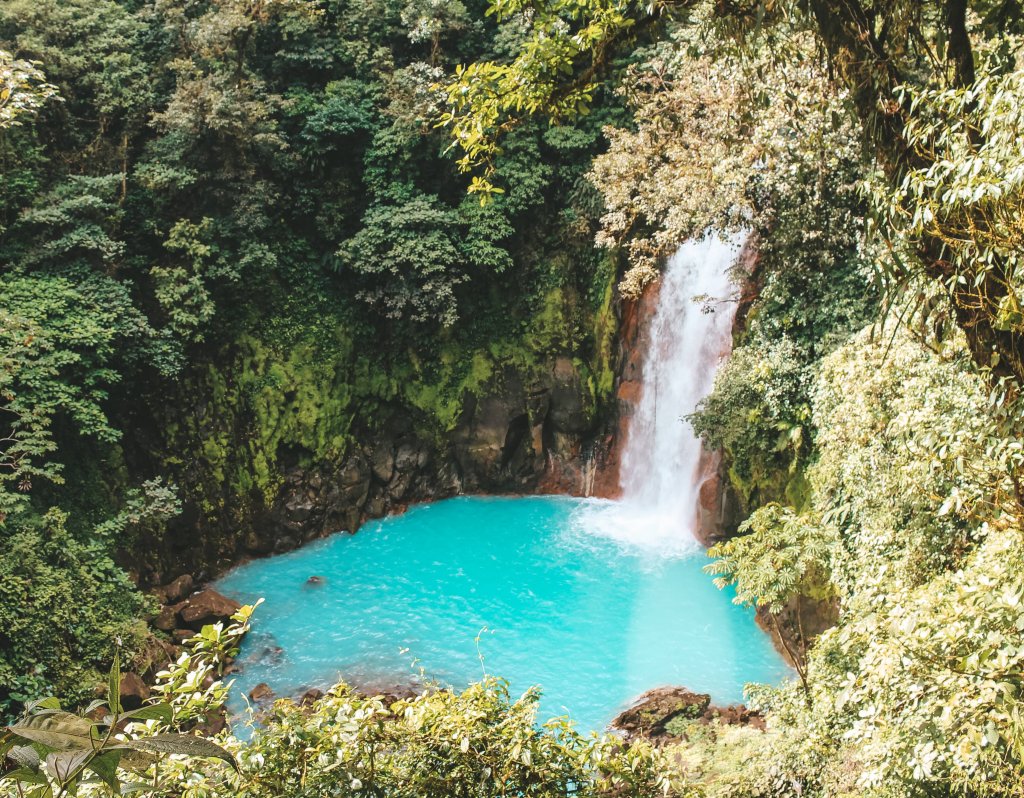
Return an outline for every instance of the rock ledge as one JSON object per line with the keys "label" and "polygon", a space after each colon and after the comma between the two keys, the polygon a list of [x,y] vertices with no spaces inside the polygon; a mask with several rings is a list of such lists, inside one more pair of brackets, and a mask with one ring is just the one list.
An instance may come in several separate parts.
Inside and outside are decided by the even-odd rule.
{"label": "rock ledge", "polygon": [[675,721],[689,721],[707,724],[717,721],[724,724],[746,726],[760,730],[765,728],[764,717],[740,704],[723,707],[712,706],[709,694],[695,693],[683,687],[667,686],[649,690],[637,698],[635,702],[612,721],[611,728],[623,732],[627,740],[646,738],[654,742],[663,744],[683,739],[684,735]]}

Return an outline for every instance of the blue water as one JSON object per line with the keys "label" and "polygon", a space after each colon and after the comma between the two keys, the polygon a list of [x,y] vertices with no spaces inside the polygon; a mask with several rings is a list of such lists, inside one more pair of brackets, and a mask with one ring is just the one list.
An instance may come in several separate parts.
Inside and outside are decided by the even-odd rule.
{"label": "blue water", "polygon": [[[731,603],[732,593],[718,590],[701,568],[709,561],[702,552],[669,558],[590,534],[582,526],[580,509],[594,509],[587,501],[562,497],[460,498],[415,507],[404,514],[367,524],[357,535],[336,535],[287,554],[243,564],[226,575],[216,587],[244,603],[265,597],[240,654],[233,710],[243,707],[241,696],[264,681],[280,696],[294,695],[311,686],[325,687],[342,678],[355,686],[385,690],[431,680],[458,688],[486,673],[507,677],[515,694],[534,684],[542,685],[544,716],[569,714],[582,730],[600,730],[638,694],[657,685],[684,685],[721,703],[742,701],[746,682],[778,682],[790,673],[749,611]],[[310,576],[321,577],[321,584],[308,584]]]}

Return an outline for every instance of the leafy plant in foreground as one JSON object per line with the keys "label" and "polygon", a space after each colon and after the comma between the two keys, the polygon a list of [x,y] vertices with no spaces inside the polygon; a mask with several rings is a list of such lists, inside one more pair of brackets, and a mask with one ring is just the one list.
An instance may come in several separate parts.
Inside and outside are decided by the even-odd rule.
{"label": "leafy plant in foreground", "polygon": [[[203,688],[210,674],[220,674],[226,657],[237,652],[237,644],[248,629],[248,621],[254,608],[246,605],[233,617],[234,623],[225,629],[222,623],[206,627],[187,644],[189,651],[168,669],[159,673],[155,692],[162,698],[127,711],[120,701],[121,681],[120,658],[116,653],[108,676],[106,700],[95,700],[78,714],[64,710],[57,698],[50,697],[30,703],[21,718],[0,732],[0,794],[16,794],[21,798],[61,798],[81,792],[118,795],[144,789],[158,795],[164,790],[157,766],[171,756],[220,759],[237,769],[234,757],[221,746],[204,737],[182,731],[222,703],[228,687],[217,681]],[[136,781],[124,780],[130,774]]]}

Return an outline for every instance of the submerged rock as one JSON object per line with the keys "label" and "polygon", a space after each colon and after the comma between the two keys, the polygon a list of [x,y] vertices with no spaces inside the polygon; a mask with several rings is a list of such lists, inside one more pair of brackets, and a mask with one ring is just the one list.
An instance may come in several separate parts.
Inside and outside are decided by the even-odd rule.
{"label": "submerged rock", "polygon": [[657,687],[641,695],[630,707],[615,718],[609,726],[614,729],[624,732],[626,739],[631,740],[643,737],[656,742],[669,742],[685,738],[685,724],[694,722],[706,724],[715,721],[730,725],[742,725],[763,730],[765,726],[761,716],[742,705],[732,705],[724,708],[712,706],[709,694],[695,693],[683,687]]}
{"label": "submerged rock", "polygon": [[256,661],[266,664],[275,664],[281,662],[284,657],[284,650],[281,646],[275,645],[267,645],[260,650],[256,657]]}

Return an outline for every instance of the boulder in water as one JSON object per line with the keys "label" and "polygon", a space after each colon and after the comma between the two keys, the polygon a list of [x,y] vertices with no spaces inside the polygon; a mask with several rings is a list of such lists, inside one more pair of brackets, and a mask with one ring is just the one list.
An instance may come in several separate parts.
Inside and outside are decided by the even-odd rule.
{"label": "boulder in water", "polygon": [[666,735],[666,725],[674,719],[680,718],[696,720],[700,718],[710,705],[710,696],[706,694],[699,694],[682,687],[659,687],[646,692],[639,697],[633,705],[615,718],[610,726],[625,732],[630,737],[657,737]]}
{"label": "boulder in water", "polygon": [[324,691],[318,688],[310,688],[303,691],[297,700],[300,706],[310,706],[325,695]]}
{"label": "boulder in water", "polygon": [[266,703],[270,702],[274,699],[275,695],[273,691],[267,683],[261,682],[253,688],[249,695],[250,699],[255,703]]}

